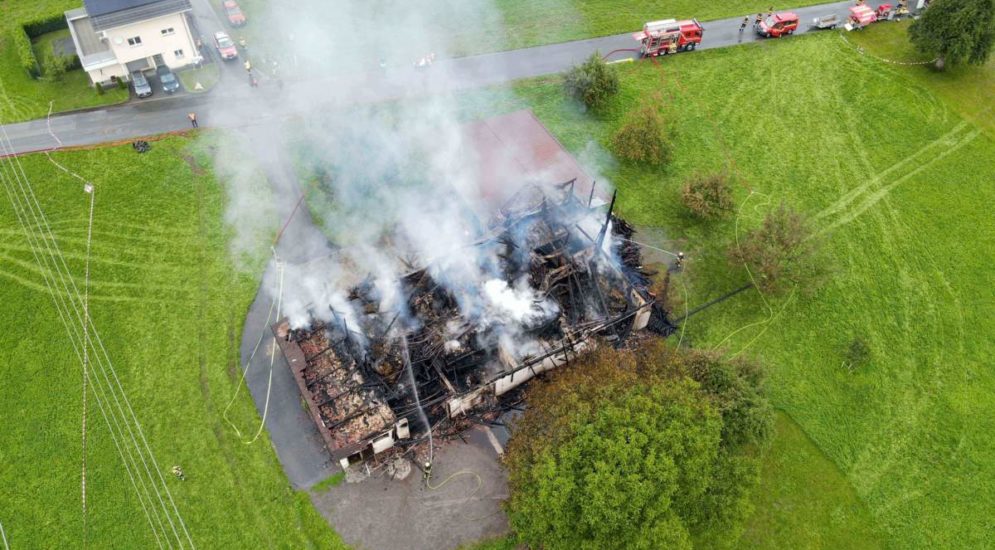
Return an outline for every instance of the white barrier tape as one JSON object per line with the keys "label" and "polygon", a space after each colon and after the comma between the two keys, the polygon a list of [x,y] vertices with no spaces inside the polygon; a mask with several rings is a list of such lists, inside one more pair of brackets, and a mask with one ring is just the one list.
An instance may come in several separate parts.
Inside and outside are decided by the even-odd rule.
{"label": "white barrier tape", "polygon": [[937,58],[927,61],[914,62],[898,61],[880,57],[872,54],[868,54],[863,48],[853,43],[846,38],[845,34],[841,32],[839,35],[843,40],[845,42],[856,49],[858,53],[875,59],[882,62],[895,65],[908,66],[914,66],[932,64],[936,62]]}

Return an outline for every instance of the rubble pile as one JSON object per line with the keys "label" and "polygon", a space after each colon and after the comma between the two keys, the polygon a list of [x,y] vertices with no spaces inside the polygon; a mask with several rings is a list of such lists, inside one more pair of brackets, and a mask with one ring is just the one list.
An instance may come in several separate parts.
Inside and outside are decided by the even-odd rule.
{"label": "rubble pile", "polygon": [[455,277],[431,264],[402,277],[397,286],[401,299],[385,300],[371,278],[349,290],[349,300],[360,321],[353,326],[333,310],[333,321],[294,331],[284,322],[273,325],[307,402],[334,457],[347,464],[365,460],[389,448],[416,444],[430,431],[440,432],[503,409],[527,380],[563,364],[598,345],[622,346],[634,331],[646,329],[666,336],[674,328],[648,288],[652,274],[643,268],[639,248],[630,241],[635,229],[612,213],[612,205],[594,205],[575,196],[568,184],[554,187],[562,193],[538,192],[514,197],[478,241],[473,258],[483,258],[478,281]]}

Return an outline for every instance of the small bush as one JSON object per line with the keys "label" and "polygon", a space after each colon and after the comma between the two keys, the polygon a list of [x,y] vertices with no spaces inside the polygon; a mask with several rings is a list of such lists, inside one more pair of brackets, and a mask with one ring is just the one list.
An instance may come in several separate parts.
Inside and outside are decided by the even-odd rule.
{"label": "small bush", "polygon": [[734,210],[732,191],[726,174],[716,173],[705,175],[694,175],[685,182],[682,191],[682,201],[686,208],[696,217],[708,220],[717,219],[727,216]]}
{"label": "small bush", "polygon": [[123,90],[127,89],[128,85],[126,80],[124,78],[118,77],[117,78],[116,82],[119,89]]}
{"label": "small bush", "polygon": [[39,68],[38,61],[35,55],[30,38],[22,26],[15,26],[11,31],[11,40],[14,48],[17,54],[20,66],[33,78],[39,77]]}
{"label": "small bush", "polygon": [[71,64],[71,57],[57,55],[53,52],[43,60],[43,75],[46,80],[55,81],[61,80]]}
{"label": "small bush", "polygon": [[844,365],[848,370],[853,371],[864,365],[869,361],[871,354],[870,346],[860,337],[856,337],[850,343],[845,354],[845,358]]}
{"label": "small bush", "polygon": [[102,84],[99,82],[95,84],[95,89],[97,94],[100,95],[104,95],[105,91]]}
{"label": "small bush", "polygon": [[753,276],[753,281],[760,291],[771,293],[780,293],[792,287],[800,287],[805,292],[810,292],[817,288],[828,272],[821,250],[821,243],[815,236],[804,217],[782,203],[779,208],[767,214],[761,226],[745,235],[729,249],[729,259],[735,264],[748,266]]}
{"label": "small bush", "polygon": [[620,85],[618,76],[614,68],[606,64],[598,52],[594,52],[582,65],[573,67],[564,75],[564,86],[568,94],[582,103],[588,108],[596,110],[604,106],[619,90]]}
{"label": "small bush", "polygon": [[623,159],[635,162],[643,162],[654,165],[663,165],[670,161],[673,147],[667,131],[663,117],[652,104],[646,104],[630,114],[612,138],[612,146],[615,154]]}

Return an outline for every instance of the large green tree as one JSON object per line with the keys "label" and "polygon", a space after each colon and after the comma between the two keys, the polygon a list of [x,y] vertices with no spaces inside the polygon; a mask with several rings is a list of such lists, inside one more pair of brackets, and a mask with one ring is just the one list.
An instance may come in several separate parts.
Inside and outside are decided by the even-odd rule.
{"label": "large green tree", "polygon": [[603,350],[570,366],[529,390],[529,408],[518,427],[506,455],[510,473],[511,495],[507,505],[511,525],[520,539],[532,547],[551,549],[613,549],[689,548],[695,542],[718,547],[736,540],[750,508],[748,496],[757,483],[757,453],[745,453],[746,443],[763,443],[770,432],[771,409],[762,394],[759,371],[745,362],[728,363],[711,354],[676,352],[656,345],[633,351]]}
{"label": "large green tree", "polygon": [[983,64],[990,58],[995,42],[995,0],[934,0],[925,11],[909,28],[910,39],[917,49],[929,55],[935,55],[937,68],[942,69],[948,64],[957,64],[965,61],[975,64]]}

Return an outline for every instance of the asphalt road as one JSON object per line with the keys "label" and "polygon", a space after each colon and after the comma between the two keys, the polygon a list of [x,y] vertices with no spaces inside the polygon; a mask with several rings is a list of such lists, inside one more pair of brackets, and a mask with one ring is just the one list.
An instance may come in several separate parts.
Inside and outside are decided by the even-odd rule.
{"label": "asphalt road", "polygon": [[[195,111],[202,127],[234,128],[270,123],[306,113],[309,109],[325,109],[343,105],[372,102],[494,85],[519,79],[559,73],[579,63],[595,51],[610,55],[611,60],[637,57],[637,43],[627,34],[458,58],[438,60],[432,67],[419,70],[412,67],[391,68],[327,79],[288,81],[281,87],[274,81],[263,81],[258,89],[249,87],[240,63],[222,63],[222,80],[216,89],[206,94],[136,100],[123,105],[54,116],[50,126],[65,146],[90,145],[189,129],[187,113]],[[705,34],[700,49],[726,47],[761,40],[750,26],[742,33],[738,32],[742,16],[727,19],[704,22]],[[49,133],[45,119],[4,126],[16,154],[57,147],[57,142]],[[796,34],[815,31],[809,26],[813,18],[834,13],[845,16],[852,2],[837,2],[795,9],[802,22]],[[209,38],[213,31],[225,28],[206,0],[194,0],[195,21],[202,34]],[[211,50],[211,40],[205,40],[205,50]]]}

